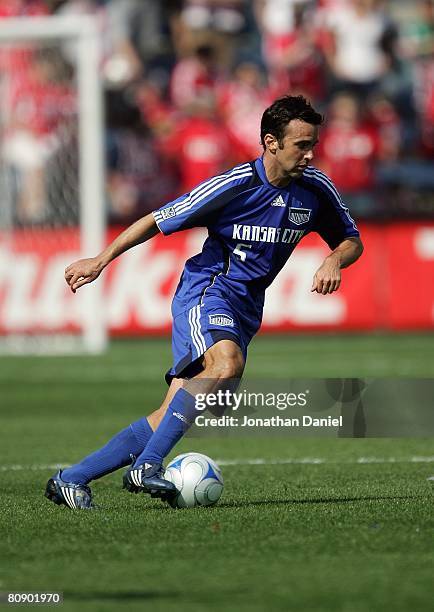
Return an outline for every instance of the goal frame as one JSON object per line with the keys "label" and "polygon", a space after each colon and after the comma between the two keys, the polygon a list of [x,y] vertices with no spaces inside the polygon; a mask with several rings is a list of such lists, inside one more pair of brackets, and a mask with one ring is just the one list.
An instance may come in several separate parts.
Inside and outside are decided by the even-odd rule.
{"label": "goal frame", "polygon": [[[88,257],[102,250],[105,244],[106,220],[104,197],[105,172],[104,161],[103,109],[102,86],[100,71],[101,45],[100,34],[96,18],[88,15],[58,16],[54,15],[43,17],[28,17],[10,18],[0,21],[0,43],[63,41],[73,40],[77,44],[76,73],[78,108],[79,200],[80,257]],[[82,350],[91,353],[100,353],[105,350],[108,340],[107,326],[105,320],[103,302],[103,286],[101,282],[82,292],[84,318],[82,322]]]}

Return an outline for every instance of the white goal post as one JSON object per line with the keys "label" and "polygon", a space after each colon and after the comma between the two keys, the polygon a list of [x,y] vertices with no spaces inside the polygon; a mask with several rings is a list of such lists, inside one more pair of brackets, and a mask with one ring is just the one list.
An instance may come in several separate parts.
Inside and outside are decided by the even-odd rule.
{"label": "white goal post", "polygon": [[[74,296],[67,295],[58,278],[69,258],[89,257],[99,252],[104,246],[106,227],[104,172],[103,104],[100,71],[101,46],[99,29],[94,16],[71,16],[27,17],[0,20],[0,62],[11,62],[10,71],[3,71],[0,84],[0,173],[1,177],[0,212],[0,352],[103,352],[107,343],[107,328],[104,315],[102,281],[86,286]],[[65,241],[61,252],[50,247],[51,263],[35,264],[38,287],[25,285],[23,255],[15,243],[24,243],[27,250],[35,237],[40,241]],[[67,88],[56,84],[56,57],[67,56],[65,65],[72,66]],[[32,201],[42,189],[52,193],[44,193],[45,200],[51,198],[53,212],[43,214]],[[17,119],[11,117],[19,106],[24,118],[31,116],[32,130],[23,120],[23,128],[16,129]],[[64,109],[65,120],[52,118],[64,112],[60,107],[69,97],[74,99],[74,111]],[[26,63],[25,68],[26,77],[20,80],[16,68]],[[77,202],[73,217],[70,194],[75,194]],[[43,60],[34,66],[34,53],[39,53]],[[37,78],[47,79],[46,93]],[[38,294],[41,284],[46,287],[45,295]],[[38,117],[38,104],[43,109],[44,117]],[[31,258],[28,249],[25,253],[27,267]],[[69,234],[73,238],[70,246],[67,242]],[[66,316],[65,311],[69,308],[73,314]],[[43,57],[44,49],[51,53]],[[32,94],[36,111],[32,107]]]}

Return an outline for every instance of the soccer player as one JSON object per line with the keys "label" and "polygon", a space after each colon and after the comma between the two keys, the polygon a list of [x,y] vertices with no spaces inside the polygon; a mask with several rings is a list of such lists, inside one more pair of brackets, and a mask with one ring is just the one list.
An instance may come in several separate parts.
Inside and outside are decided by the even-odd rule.
{"label": "soccer player", "polygon": [[174,485],[164,479],[163,460],[193,422],[196,414],[193,383],[203,383],[202,391],[214,391],[242,377],[249,343],[261,325],[265,289],[270,285],[304,235],[314,231],[320,234],[332,250],[313,277],[312,291],[325,295],[337,291],[341,282],[341,270],[358,260],[363,249],[357,228],[334,186],[325,175],[310,165],[322,118],[302,96],[286,96],[277,100],[264,112],[261,123],[262,157],[240,165],[200,184],[191,191],[139,220],[129,227],[96,257],[77,261],[66,268],[65,278],[74,293],[82,286],[95,280],[111,261],[127,250],[154,237],[159,231],[166,235],[189,228],[203,226],[209,228],[202,252],[187,261],[172,303],[173,325],[172,341],[173,363],[165,377],[170,387],[161,406],[150,415],[135,422],[117,434],[103,447],[69,468],[61,470],[47,482],[46,496],[54,502],[74,508],[89,508],[93,505],[89,482],[133,462],[124,475],[124,488],[132,492],[144,492],[166,499],[175,493]]}

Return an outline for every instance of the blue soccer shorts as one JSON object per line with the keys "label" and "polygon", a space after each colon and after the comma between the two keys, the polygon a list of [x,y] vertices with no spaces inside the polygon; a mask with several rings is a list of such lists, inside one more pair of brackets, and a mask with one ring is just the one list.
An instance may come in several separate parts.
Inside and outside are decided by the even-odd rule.
{"label": "blue soccer shorts", "polygon": [[260,326],[260,320],[252,321],[242,316],[233,309],[226,299],[213,296],[173,317],[172,342],[173,364],[171,368],[166,374],[166,381],[169,385],[173,378],[182,376],[189,378],[201,371],[202,367],[199,359],[208,349],[219,341],[225,339],[233,340],[240,347],[245,360],[247,356],[247,349],[248,345]]}

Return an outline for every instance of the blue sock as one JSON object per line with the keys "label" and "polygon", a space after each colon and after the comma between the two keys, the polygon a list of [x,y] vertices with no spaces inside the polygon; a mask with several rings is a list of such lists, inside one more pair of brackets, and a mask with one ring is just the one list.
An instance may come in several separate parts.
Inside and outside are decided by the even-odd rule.
{"label": "blue sock", "polygon": [[162,463],[164,458],[181,438],[191,425],[198,413],[195,404],[195,397],[190,394],[182,388],[177,391],[169,405],[165,415],[141,454],[136,458],[135,466],[141,465],[148,462]]}
{"label": "blue sock", "polygon": [[141,418],[140,420],[133,423],[123,430],[118,433],[104,446],[86,457],[80,462],[62,471],[62,478],[66,481],[78,484],[86,484],[92,480],[99,478],[129,464],[131,460],[130,453],[136,456],[140,454],[153,434],[153,431],[146,418]]}

